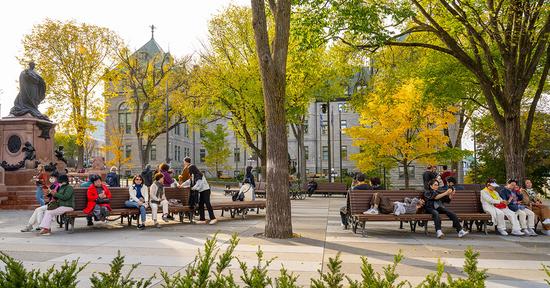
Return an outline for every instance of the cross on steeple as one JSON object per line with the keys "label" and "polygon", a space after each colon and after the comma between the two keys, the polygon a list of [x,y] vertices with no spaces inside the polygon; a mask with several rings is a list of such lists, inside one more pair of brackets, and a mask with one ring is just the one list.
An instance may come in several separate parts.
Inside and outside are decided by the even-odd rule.
{"label": "cross on steeple", "polygon": [[152,38],[154,38],[154,29],[157,28],[156,26],[152,25],[148,27],[152,28],[151,29]]}

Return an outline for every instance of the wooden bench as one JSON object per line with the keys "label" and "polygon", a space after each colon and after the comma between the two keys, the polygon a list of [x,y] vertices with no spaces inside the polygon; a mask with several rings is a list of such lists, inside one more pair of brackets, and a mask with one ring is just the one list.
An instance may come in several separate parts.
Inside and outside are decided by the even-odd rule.
{"label": "wooden bench", "polygon": [[[371,221],[399,221],[402,228],[402,222],[410,222],[411,230],[414,232],[418,223],[424,226],[425,233],[427,234],[428,223],[433,220],[431,215],[422,211],[418,214],[404,214],[397,216],[393,214],[362,214],[370,208],[372,195],[377,192],[385,196],[389,197],[392,202],[397,201],[403,202],[405,197],[413,198],[414,197],[423,198],[423,192],[414,190],[401,190],[395,191],[385,190],[379,190],[375,191],[369,190],[353,190],[350,194],[350,207],[349,216],[351,221],[353,232],[356,233],[359,226],[362,228],[362,235],[366,237],[366,222]],[[491,220],[491,216],[482,210],[479,198],[479,193],[475,191],[462,190],[457,191],[451,202],[445,204],[447,208],[456,213],[459,219],[466,225],[463,225],[471,230],[474,222],[487,233],[487,223]],[[451,220],[446,217],[442,217],[442,221]]]}
{"label": "wooden bench", "polygon": [[266,205],[266,201],[262,199],[263,200],[243,201],[233,201],[215,202],[211,203],[213,210],[221,210],[223,215],[226,210],[231,214],[231,218],[235,218],[236,215],[240,215],[243,219],[247,213],[248,209],[256,209],[258,215],[259,213],[259,209],[265,209]]}
{"label": "wooden bench", "polygon": [[176,214],[179,216],[179,220],[182,224],[184,219],[187,216],[190,222],[193,223],[193,214],[194,210],[189,206],[189,202],[190,188],[179,188],[171,187],[169,188],[165,188],[165,195],[168,200],[173,199],[177,199],[181,201],[181,205],[169,205],[169,213],[173,215]]}
{"label": "wooden bench", "polygon": [[[129,198],[128,188],[116,187],[109,187],[112,197],[110,200],[110,205],[112,209],[109,214],[111,216],[119,216],[122,224],[125,217],[127,218],[129,227],[131,224],[132,216],[139,215],[139,210],[135,208],[126,208],[125,203]],[[87,188],[75,187],[74,190],[74,198],[75,204],[74,211],[68,212],[63,215],[61,225],[65,225],[65,230],[69,230],[70,225],[70,232],[74,231],[74,223],[76,218],[89,216],[83,211],[87,204]]]}
{"label": "wooden bench", "polygon": [[307,184],[304,185],[303,190],[306,191],[310,197],[314,194],[321,194],[325,196],[325,197],[329,197],[333,195],[334,194],[339,194],[345,196],[347,195],[348,191],[347,187],[345,183],[341,183],[338,182],[334,183],[318,183],[317,188],[313,193],[309,194],[309,192],[307,192]]}
{"label": "wooden bench", "polygon": [[258,182],[256,183],[256,187],[254,191],[254,192],[257,198],[266,198],[266,183],[264,182]]}

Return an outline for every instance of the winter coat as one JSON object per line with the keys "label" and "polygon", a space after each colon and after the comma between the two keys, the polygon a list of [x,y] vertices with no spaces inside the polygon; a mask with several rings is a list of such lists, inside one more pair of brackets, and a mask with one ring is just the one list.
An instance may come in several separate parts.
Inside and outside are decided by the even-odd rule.
{"label": "winter coat", "polygon": [[[96,201],[99,196],[96,188],[93,184],[88,188],[87,193],[87,204],[83,212],[87,214],[91,214],[96,204]],[[106,198],[111,199],[112,197],[111,193],[106,185],[102,183],[102,188],[106,196]],[[105,207],[110,211],[112,210],[109,203],[106,203],[102,204],[97,204],[103,207]]]}

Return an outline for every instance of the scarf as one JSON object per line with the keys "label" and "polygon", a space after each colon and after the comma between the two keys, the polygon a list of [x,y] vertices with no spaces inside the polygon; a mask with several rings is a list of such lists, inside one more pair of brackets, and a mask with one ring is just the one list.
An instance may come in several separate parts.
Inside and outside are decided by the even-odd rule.
{"label": "scarf", "polygon": [[487,188],[482,189],[487,192],[488,192],[489,195],[495,200],[502,200],[497,192],[495,191],[490,190]]}
{"label": "scarf", "polygon": [[139,200],[139,198],[143,198],[142,192],[141,191],[142,185],[136,185],[134,186],[135,188],[136,192],[136,196]]}
{"label": "scarf", "polygon": [[158,189],[156,195],[156,196],[158,199],[162,199],[162,197],[164,194],[164,185],[157,181],[155,181],[156,186],[157,184]]}

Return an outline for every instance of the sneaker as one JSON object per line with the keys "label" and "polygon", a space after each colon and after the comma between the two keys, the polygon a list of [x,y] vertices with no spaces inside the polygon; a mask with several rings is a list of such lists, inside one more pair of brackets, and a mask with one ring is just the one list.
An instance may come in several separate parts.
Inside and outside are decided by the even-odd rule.
{"label": "sneaker", "polygon": [[42,229],[40,227],[36,227],[35,230],[36,231],[40,231]]}
{"label": "sneaker", "polygon": [[144,224],[139,224],[137,227],[138,230],[144,230],[145,226]]}
{"label": "sneaker", "polygon": [[498,229],[498,233],[503,236],[507,236],[508,234],[506,230],[504,229]]}
{"label": "sneaker", "polygon": [[517,236],[524,236],[525,234],[519,230],[513,230],[511,233],[512,235]]}
{"label": "sneaker", "polygon": [[542,223],[544,225],[550,225],[550,218],[546,218]]}
{"label": "sneaker", "polygon": [[22,230],[21,228],[21,232],[31,232],[33,230],[33,226],[32,225],[29,225],[25,226]]}
{"label": "sneaker", "polygon": [[169,222],[168,218],[166,214],[163,214],[162,219],[164,222]]}
{"label": "sneaker", "polygon": [[211,225],[213,225],[217,223],[218,221],[216,218],[211,220],[210,220],[208,224]]}
{"label": "sneaker", "polygon": [[206,224],[206,221],[204,220],[200,220],[195,222],[197,224]]}
{"label": "sneaker", "polygon": [[462,238],[468,234],[469,234],[469,231],[464,230],[460,230],[458,233],[458,237],[461,238]]}
{"label": "sneaker", "polygon": [[521,230],[525,236],[530,236],[531,234],[528,228],[525,228]]}
{"label": "sneaker", "polygon": [[443,239],[445,235],[441,230],[437,230],[436,233],[436,237],[440,239]]}
{"label": "sneaker", "polygon": [[550,236],[550,230],[542,230],[543,235]]}
{"label": "sneaker", "polygon": [[93,226],[94,225],[93,221],[88,221],[87,224],[87,226]]}
{"label": "sneaker", "polygon": [[166,217],[170,220],[175,220],[174,216],[173,215],[169,215]]}
{"label": "sneaker", "polygon": [[51,235],[51,230],[46,228],[44,228],[38,233],[43,236],[47,236]]}
{"label": "sneaker", "polygon": [[154,225],[154,227],[159,228],[161,228],[161,225],[157,222],[155,222]]}
{"label": "sneaker", "polygon": [[532,228],[528,228],[529,236],[538,236],[538,235],[534,229]]}

